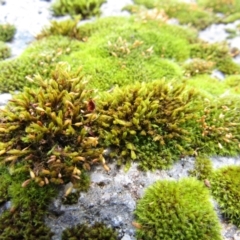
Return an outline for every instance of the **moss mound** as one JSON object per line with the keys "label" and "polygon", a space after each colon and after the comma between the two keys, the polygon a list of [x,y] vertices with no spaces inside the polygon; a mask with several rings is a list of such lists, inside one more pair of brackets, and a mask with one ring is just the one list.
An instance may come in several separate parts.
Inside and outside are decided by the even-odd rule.
{"label": "moss mound", "polygon": [[101,100],[97,102],[100,114],[96,121],[100,138],[104,140],[104,145],[117,147],[115,154],[119,158],[119,163],[137,159],[139,160],[141,166],[145,169],[154,169],[168,166],[182,154],[192,154],[193,150],[190,143],[192,138],[192,134],[191,127],[196,124],[197,118],[196,110],[199,106],[199,98],[194,91],[187,91],[184,86],[176,83],[168,84],[163,81],[157,81],[147,84],[139,83],[122,88],[117,88],[111,93],[106,93],[102,94]]}
{"label": "moss mound", "polygon": [[230,222],[238,226],[239,228],[240,224],[240,194],[239,190],[240,180],[240,167],[238,166],[229,166],[220,169],[216,171],[215,172],[211,180],[212,189],[212,193],[214,197],[217,201],[219,205],[221,211],[224,217]]}
{"label": "moss mound", "polygon": [[[217,18],[212,12],[202,8],[202,7],[194,3],[185,3],[181,1],[177,0],[172,0],[168,1],[164,0],[160,1],[152,0],[134,0],[134,3],[145,6],[147,8],[151,9],[155,8],[161,10],[159,9],[163,9],[166,14],[169,18],[176,18],[179,20],[180,24],[187,24],[191,26],[193,26],[199,29],[203,29],[205,28],[216,21],[217,21]],[[134,7],[128,7],[129,10],[134,12],[138,11],[138,8]]]}
{"label": "moss mound", "polygon": [[15,34],[16,30],[15,26],[11,24],[0,24],[0,41],[7,42],[7,41],[11,41],[13,38]]}
{"label": "moss mound", "polygon": [[106,1],[104,0],[87,0],[89,1],[83,0],[57,0],[53,3],[52,8],[54,15],[59,16],[68,15],[66,14],[75,15],[79,14],[83,17],[81,18],[88,18],[92,16],[99,15],[101,14],[100,9],[101,5]]}
{"label": "moss mound", "polygon": [[200,156],[196,158],[194,165],[194,170],[190,171],[190,175],[195,177],[199,180],[203,180],[208,181],[210,179],[213,172],[213,168],[211,160],[209,158],[202,156]]}
{"label": "moss mound", "polygon": [[209,199],[210,195],[205,186],[194,178],[189,178],[187,179],[183,179],[177,182],[168,180],[160,181],[155,183],[147,189],[142,199],[139,200],[135,211],[136,217],[137,233],[137,237],[144,240],[153,239],[187,239],[191,240],[196,239],[200,240],[209,239],[221,239],[220,228],[217,216]]}
{"label": "moss mound", "polygon": [[79,240],[77,239],[86,240],[92,239],[97,240],[117,240],[117,233],[111,228],[107,227],[104,223],[97,222],[91,226],[86,224],[79,224],[74,227],[64,230],[62,234],[62,240],[70,240],[68,239],[75,240]]}
{"label": "moss mound", "polygon": [[77,47],[76,42],[72,42],[70,38],[66,37],[53,36],[48,38],[35,42],[28,47],[22,55],[15,59],[7,61],[0,62],[1,75],[0,76],[0,92],[6,92],[18,90],[22,90],[26,86],[30,87],[34,85],[34,83],[28,81],[26,77],[32,77],[36,74],[40,74],[45,77],[50,77],[52,71],[55,67],[58,62],[61,61],[61,56],[69,54],[71,51]]}
{"label": "moss mound", "polygon": [[11,56],[11,50],[4,42],[0,41],[0,60],[3,60]]}
{"label": "moss mound", "polygon": [[[0,217],[0,239],[40,239],[45,240],[50,239],[54,235],[50,230],[44,223],[44,217],[47,211],[47,207],[53,197],[55,197],[57,192],[56,189],[51,186],[46,186],[45,188],[41,188],[33,182],[29,183],[27,191],[21,185],[21,184],[27,176],[28,173],[22,171],[18,171],[20,167],[13,174],[13,166],[10,171],[5,171],[1,173],[1,178],[9,180],[8,185],[6,189],[6,194],[11,201],[11,208],[3,212]],[[1,172],[3,169],[1,165],[1,167]],[[3,197],[2,192],[1,193],[1,197]]]}
{"label": "moss mound", "polygon": [[91,123],[94,119],[89,115],[95,109],[90,109],[89,106],[91,99],[91,91],[85,90],[85,83],[83,77],[78,73],[70,73],[64,65],[60,64],[53,73],[51,79],[43,80],[41,76],[37,75],[34,80],[38,87],[34,89],[27,88],[21,93],[15,96],[1,112],[1,128],[0,139],[1,153],[0,160],[2,164],[15,165],[17,170],[16,162],[21,162],[25,165],[21,167],[30,173],[30,178],[23,183],[23,187],[33,181],[42,186],[50,183],[61,184],[71,181],[74,183],[79,181],[82,169],[89,170],[92,160],[98,158],[102,152],[101,148],[96,147],[98,143],[98,138],[91,134]]}

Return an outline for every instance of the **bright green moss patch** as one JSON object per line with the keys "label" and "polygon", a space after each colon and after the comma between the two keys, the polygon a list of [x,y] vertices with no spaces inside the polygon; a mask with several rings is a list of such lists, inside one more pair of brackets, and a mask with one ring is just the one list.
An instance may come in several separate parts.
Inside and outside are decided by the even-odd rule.
{"label": "bright green moss patch", "polygon": [[46,27],[43,28],[41,32],[37,35],[37,39],[40,39],[44,37],[48,37],[54,35],[62,36],[66,36],[70,38],[81,39],[81,35],[77,27],[79,20],[80,22],[80,17],[76,17],[73,19],[69,19],[61,21],[51,21],[51,22],[50,26]]}
{"label": "bright green moss patch", "polygon": [[82,16],[82,18],[88,18],[92,16],[99,15],[101,14],[100,9],[101,5],[106,1],[104,0],[87,0],[89,1],[83,0],[55,0],[55,1],[52,6],[52,8],[54,15],[59,16],[68,15],[66,14],[74,15],[78,15],[78,14]]}
{"label": "bright green moss patch", "polygon": [[52,36],[38,41],[29,46],[22,55],[15,59],[8,61],[0,62],[1,75],[0,76],[0,92],[6,92],[18,90],[22,90],[24,86],[31,86],[35,84],[30,82],[29,82],[26,77],[31,77],[36,74],[40,74],[45,77],[49,77],[51,72],[56,66],[57,62],[61,61],[61,56],[69,54],[73,49],[77,47],[77,43],[67,37]]}
{"label": "bright green moss patch", "polygon": [[193,76],[201,74],[206,74],[206,73],[210,74],[214,68],[215,64],[214,62],[208,61],[201,59],[196,58],[194,59],[193,59],[184,64],[183,67],[185,70],[185,75],[188,76]]}
{"label": "bright green moss patch", "polygon": [[231,89],[234,93],[238,93],[239,95],[240,91],[240,75],[231,75],[233,76],[228,76],[224,81],[224,82],[226,86],[231,88]]}
{"label": "bright green moss patch", "polygon": [[213,23],[217,20],[217,17],[210,11],[206,10],[194,3],[185,3],[181,1],[175,0],[166,1],[166,0],[162,1],[150,0],[134,0],[135,3],[138,4],[146,6],[146,7],[151,9],[152,8],[163,9],[168,17],[171,18],[176,18],[179,20],[180,24],[187,24],[195,27],[199,29],[203,29]]}
{"label": "bright green moss patch", "polygon": [[[93,24],[88,24],[79,28],[79,31],[90,35],[86,43],[82,43],[82,50],[73,52],[68,56],[63,59],[73,65],[76,61],[83,66],[83,71],[90,80],[90,86],[95,87],[101,90],[107,90],[116,85],[121,86],[138,81],[143,81],[147,82],[164,77],[168,79],[177,78],[181,78],[183,73],[181,67],[177,65],[178,61],[186,60],[189,56],[190,52],[189,40],[193,38],[188,31],[183,28],[164,24],[160,26],[155,22],[150,22],[142,24],[134,20],[134,18],[119,20],[120,24],[112,25],[114,18],[110,18],[100,20]],[[92,26],[92,32],[87,30]],[[119,17],[114,20],[118,21]]]}
{"label": "bright green moss patch", "polygon": [[0,170],[0,177],[1,181],[0,186],[0,204],[4,203],[5,202],[9,199],[8,188],[10,185],[12,181],[12,180],[7,168],[1,167]]}
{"label": "bright green moss patch", "polygon": [[210,96],[219,96],[225,93],[227,93],[227,89],[228,89],[224,83],[225,82],[223,82],[208,75],[196,75],[198,76],[190,77],[190,78],[186,80],[187,85],[194,87],[198,89],[207,96],[209,96],[210,93]]}
{"label": "bright green moss patch", "polygon": [[154,184],[147,189],[142,199],[139,200],[135,211],[137,230],[137,238],[147,240],[154,239],[158,240],[167,239],[201,240],[210,239],[218,240],[222,239],[220,232],[220,225],[217,216],[209,199],[210,195],[206,187],[200,182],[193,178],[186,179],[183,179],[177,182],[167,180],[154,182]]}
{"label": "bright green moss patch", "polygon": [[212,62],[214,63],[216,68],[225,74],[229,75],[234,74],[239,74],[240,70],[240,66],[232,60],[232,58],[230,54],[230,50],[226,42],[221,43],[217,43],[211,44],[203,41],[199,41],[191,45],[191,54],[190,54],[192,58],[197,58]]}
{"label": "bright green moss patch", "polygon": [[15,26],[11,24],[0,24],[0,41],[7,42],[7,41],[11,41],[13,38],[15,34],[16,30]]}
{"label": "bright green moss patch", "polygon": [[71,228],[64,230],[62,234],[62,240],[70,240],[68,239],[75,240],[79,240],[77,239],[86,240],[92,239],[97,240],[117,240],[117,232],[113,229],[108,227],[103,223],[97,222],[91,226],[87,224],[79,224]]}
{"label": "bright green moss patch", "polygon": [[4,42],[0,41],[0,60],[3,60],[11,56],[11,50]]}
{"label": "bright green moss patch", "polygon": [[240,194],[239,190],[240,182],[240,167],[238,166],[229,166],[220,169],[215,172],[211,180],[212,189],[212,193],[219,205],[221,211],[224,217],[230,222],[238,226],[239,228],[240,224]]}
{"label": "bright green moss patch", "polygon": [[194,165],[194,168],[191,172],[190,170],[190,175],[195,177],[199,180],[209,180],[213,172],[213,168],[211,160],[209,158],[202,156],[200,156],[196,158]]}
{"label": "bright green moss patch", "polygon": [[221,22],[226,24],[236,21],[240,19],[240,12],[238,12],[225,16],[222,20],[221,18]]}
{"label": "bright green moss patch", "polygon": [[232,13],[235,13],[240,11],[240,2],[237,0],[197,0],[198,4],[204,7],[205,8],[209,8],[213,10],[215,12],[219,13],[224,13],[228,15]]}

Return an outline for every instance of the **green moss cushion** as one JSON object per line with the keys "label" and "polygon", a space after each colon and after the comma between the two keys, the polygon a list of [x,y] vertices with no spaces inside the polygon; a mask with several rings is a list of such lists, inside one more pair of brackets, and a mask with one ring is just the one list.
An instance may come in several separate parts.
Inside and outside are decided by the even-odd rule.
{"label": "green moss cushion", "polygon": [[143,198],[138,201],[135,213],[138,228],[137,231],[137,235],[138,239],[151,240],[149,239],[162,240],[164,239],[169,240],[175,239],[194,240],[204,240],[208,239],[215,240],[221,239],[219,223],[217,216],[210,201],[210,196],[208,190],[203,185],[203,184],[194,178],[188,178],[178,181],[180,182],[166,180],[157,182],[147,189]]}

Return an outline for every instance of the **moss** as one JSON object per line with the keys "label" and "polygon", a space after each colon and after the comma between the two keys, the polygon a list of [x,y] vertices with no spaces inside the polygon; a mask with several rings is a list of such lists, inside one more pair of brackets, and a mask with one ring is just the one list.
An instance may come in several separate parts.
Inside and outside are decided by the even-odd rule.
{"label": "moss", "polygon": [[0,60],[3,60],[11,56],[11,51],[10,47],[3,42],[0,41]]}
{"label": "moss", "polygon": [[239,64],[234,62],[232,58],[229,56],[230,57],[225,57],[225,58],[218,61],[217,64],[218,69],[225,74],[230,75],[236,74],[240,74],[240,66]]}
{"label": "moss", "polygon": [[196,58],[203,59],[215,63],[216,68],[225,74],[229,75],[234,74],[238,74],[240,70],[240,68],[238,64],[233,61],[231,56],[229,47],[228,47],[226,42],[218,43],[211,44],[203,41],[198,42],[191,45],[191,57]]}
{"label": "moss", "polygon": [[211,72],[213,69],[215,64],[213,62],[204,60],[202,59],[195,58],[188,62],[183,65],[183,67],[185,70],[185,75],[188,76],[193,76],[201,74],[211,73]]}
{"label": "moss", "polygon": [[13,38],[15,34],[16,30],[15,26],[11,24],[0,24],[0,41],[7,42],[7,41],[11,41]]}
{"label": "moss", "polygon": [[89,1],[81,0],[73,0],[75,1],[69,0],[57,0],[53,3],[52,8],[54,15],[59,16],[67,15],[68,14],[72,15],[76,15],[80,14],[81,15],[83,19],[91,17],[91,16],[100,15],[100,9],[101,5],[106,1],[104,0],[87,0]]}
{"label": "moss", "polygon": [[137,0],[133,1],[137,4],[140,4],[146,6],[147,8],[151,8],[164,9],[166,15],[170,17],[171,18],[177,18],[181,24],[186,24],[191,25],[199,29],[203,29],[205,28],[216,21],[217,21],[217,17],[209,11],[206,10],[194,3],[184,3],[180,1],[174,0],[169,1],[163,0],[165,1],[147,0]]}
{"label": "moss", "polygon": [[240,177],[240,167],[238,166],[229,166],[220,169],[215,172],[211,180],[212,189],[212,193],[214,197],[217,201],[219,205],[221,211],[224,217],[230,222],[238,226],[239,228],[240,224],[240,195],[239,191]]}
{"label": "moss", "polygon": [[195,177],[199,180],[209,180],[213,173],[213,168],[211,160],[209,158],[202,156],[198,156],[200,157],[197,157],[194,163],[194,170],[193,170],[189,172],[191,176]]}
{"label": "moss", "polygon": [[187,85],[198,89],[208,97],[215,96],[219,96],[225,93],[226,93],[229,88],[224,84],[225,83],[208,75],[196,75],[196,76],[188,78],[186,81]]}
{"label": "moss", "polygon": [[[109,18],[100,20],[95,23],[86,25],[79,28],[79,33],[84,32],[89,35],[88,39],[82,46],[79,51],[74,52],[63,59],[73,65],[77,62],[83,66],[83,71],[90,80],[90,86],[103,90],[107,90],[116,85],[121,86],[138,81],[143,81],[147,82],[164,77],[168,79],[177,78],[181,78],[183,73],[181,67],[177,65],[177,62],[189,58],[189,41],[193,39],[193,35],[182,27],[170,26],[165,24],[160,26],[154,22],[150,22],[143,25],[135,21],[134,18],[127,19],[117,18]],[[120,21],[120,24],[111,25],[115,21]]]}
{"label": "moss", "polygon": [[14,209],[14,211],[12,212],[8,210],[3,213],[0,217],[0,240],[11,239],[33,239],[48,240],[52,238],[53,234],[49,228],[43,222],[44,213],[36,206],[32,206],[27,209],[23,208]]}
{"label": "moss", "polygon": [[239,95],[240,91],[240,75],[230,75],[232,76],[228,76],[224,81],[224,85],[225,83],[226,87],[230,87],[231,89],[234,93],[238,93]]}
{"label": "moss", "polygon": [[98,143],[98,138],[93,136],[89,133],[92,120],[97,117],[87,116],[94,110],[89,110],[88,102],[91,100],[91,91],[85,90],[85,82],[79,72],[73,73],[69,72],[66,66],[60,63],[52,74],[51,79],[44,79],[38,74],[34,80],[38,88],[27,88],[21,93],[15,96],[7,105],[5,109],[1,111],[1,131],[0,135],[2,155],[0,157],[0,161],[15,165],[16,160],[23,163],[28,170],[30,176],[22,185],[26,186],[32,181],[41,186],[52,184],[62,184],[71,181],[73,184],[81,179],[81,169],[90,170],[91,160],[99,157],[103,149],[96,147]]}
{"label": "moss", "polygon": [[39,34],[38,34],[36,38],[39,39],[46,37],[53,36],[51,35],[65,36],[70,38],[79,39],[80,41],[81,37],[81,34],[80,34],[78,29],[77,26],[80,20],[80,17],[76,17],[73,19],[69,19],[61,21],[51,21],[51,22],[50,26],[46,27],[45,26]]}
{"label": "moss", "polygon": [[83,240],[87,240],[91,239],[98,240],[117,240],[117,234],[115,230],[106,226],[104,223],[96,222],[96,223],[91,226],[90,226],[86,224],[79,224],[74,227],[64,230],[62,234],[62,240],[70,240],[68,239],[75,240],[79,239]]}
{"label": "moss", "polygon": [[24,52],[21,56],[15,59],[7,61],[0,62],[1,73],[0,78],[0,92],[6,92],[18,90],[22,90],[24,86],[32,86],[35,84],[28,81],[26,77],[32,77],[36,74],[40,74],[45,77],[49,77],[51,72],[55,67],[58,61],[60,61],[62,55],[67,55],[77,47],[77,43],[69,38],[67,37],[52,36],[48,38],[37,41],[30,45]]}
{"label": "moss", "polygon": [[222,20],[221,18],[221,22],[226,24],[231,23],[237,21],[240,17],[240,12],[238,12],[225,16]]}
{"label": "moss", "polygon": [[164,168],[169,165],[183,154],[192,154],[191,141],[192,135],[191,126],[195,125],[197,118],[195,109],[199,107],[198,103],[199,96],[192,90],[186,91],[184,85],[178,84],[176,82],[169,84],[163,81],[155,81],[151,83],[138,83],[121,88],[116,88],[113,92],[102,94],[100,99],[97,103],[100,115],[96,121],[100,137],[104,142],[104,146],[116,146],[115,153],[120,165],[127,161],[138,160],[143,169],[147,169]]}
{"label": "moss", "polygon": [[[51,238],[52,234],[50,230],[44,223],[44,215],[46,214],[47,208],[52,198],[55,197],[57,192],[55,188],[48,186],[44,188],[39,187],[32,181],[28,186],[28,190],[27,190],[21,186],[28,173],[22,167],[22,171],[14,171],[9,169],[11,182],[10,186],[8,188],[8,195],[11,200],[11,208],[3,213],[0,217],[0,239],[39,239],[46,240]],[[18,169],[20,169],[21,165]]]}
{"label": "moss", "polygon": [[11,178],[10,174],[8,173],[8,169],[4,167],[1,167],[0,170],[0,177],[1,181],[0,186],[0,204],[1,204],[7,201],[8,200],[9,200],[8,188],[11,184],[12,181]]}
{"label": "moss", "polygon": [[238,0],[197,0],[198,4],[204,7],[205,8],[209,8],[213,10],[215,12],[220,13],[224,13],[228,15],[232,13],[235,13],[240,11],[240,4]]}
{"label": "moss", "polygon": [[151,239],[192,239],[190,240],[197,239],[221,239],[220,226],[217,216],[209,199],[210,195],[208,191],[203,184],[193,178],[186,179],[181,179],[179,182],[166,180],[156,182],[146,190],[143,198],[138,201],[135,212],[136,218],[135,224],[137,227],[137,238],[146,240]]}
{"label": "moss", "polygon": [[239,109],[239,103],[240,99],[239,96],[224,96],[226,97],[214,98],[210,99],[212,100],[206,99],[204,102],[204,110],[201,114],[199,121],[201,132],[197,133],[197,135],[195,139],[198,146],[195,148],[199,149],[198,151],[204,154],[212,155],[229,156],[236,156],[239,152],[239,143],[240,139],[238,134],[240,125],[238,113]]}

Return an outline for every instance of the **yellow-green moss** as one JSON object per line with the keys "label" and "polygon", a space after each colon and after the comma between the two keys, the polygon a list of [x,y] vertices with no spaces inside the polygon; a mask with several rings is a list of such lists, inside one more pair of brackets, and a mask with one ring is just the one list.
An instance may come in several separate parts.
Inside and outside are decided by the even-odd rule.
{"label": "yellow-green moss", "polygon": [[201,90],[201,92],[206,94],[206,96],[219,96],[225,93],[229,90],[229,87],[226,87],[226,86],[223,81],[221,81],[208,75],[204,74],[205,75],[199,75],[192,77],[188,78],[186,81],[187,85],[194,87],[200,90]]}
{"label": "yellow-green moss", "polygon": [[181,24],[187,24],[191,26],[191,25],[199,29],[203,29],[215,22],[218,18],[210,11],[206,10],[194,3],[185,3],[181,1],[175,0],[165,0],[161,1],[151,0],[134,0],[135,4],[140,4],[146,6],[147,8],[151,8],[164,9],[165,13],[171,18],[177,18]]}
{"label": "yellow-green moss", "polygon": [[59,16],[68,15],[66,14],[75,15],[81,14],[82,18],[88,18],[92,16],[99,15],[100,15],[100,8],[101,6],[106,0],[59,0],[54,0],[56,1],[52,4],[52,8],[54,15]]}
{"label": "yellow-green moss", "polygon": [[0,41],[0,60],[3,60],[11,56],[11,51],[10,47],[6,44],[4,42]]}
{"label": "yellow-green moss", "polygon": [[133,85],[129,85],[123,88],[116,88],[110,93],[103,93],[100,99],[97,103],[100,115],[96,121],[97,126],[100,137],[104,145],[113,147],[114,151],[112,153],[118,160],[118,164],[137,160],[143,170],[161,168],[165,168],[178,159],[182,155],[186,155],[193,154],[194,150],[191,146],[191,142],[193,138],[192,126],[196,125],[197,121],[199,108],[201,108],[198,93],[192,90],[186,90],[184,86],[175,82],[169,83],[162,81],[155,81],[151,83],[136,83]]}
{"label": "yellow-green moss", "polygon": [[117,233],[113,228],[107,227],[104,223],[96,222],[91,226],[87,224],[79,224],[71,228],[65,229],[62,234],[62,240],[70,240],[68,239],[75,240],[79,240],[77,239],[86,240],[91,240],[89,239],[98,240],[117,240]]}
{"label": "yellow-green moss", "polygon": [[224,81],[224,84],[228,87],[230,87],[232,92],[234,93],[238,93],[239,95],[240,91],[240,75],[230,75],[232,76],[228,76]]}
{"label": "yellow-green moss", "polygon": [[83,76],[78,72],[70,72],[68,68],[60,63],[52,74],[51,79],[44,79],[39,75],[35,75],[35,81],[37,88],[25,88],[23,92],[14,96],[3,110],[0,111],[1,116],[0,145],[1,150],[0,163],[15,166],[17,171],[16,160],[23,163],[29,174],[29,178],[22,185],[26,186],[32,181],[41,186],[52,184],[62,184],[70,181],[74,184],[80,180],[81,170],[89,170],[92,159],[100,158],[102,149],[97,147],[98,143],[98,138],[91,135],[89,127],[94,118],[90,117],[91,110],[88,109],[88,101],[90,101],[92,95],[90,90],[86,90]]}
{"label": "yellow-green moss", "polygon": [[16,30],[15,26],[11,24],[0,24],[0,41],[7,42],[7,41],[11,41],[13,38],[15,34]]}
{"label": "yellow-green moss", "polygon": [[197,58],[209,61],[215,63],[216,68],[225,74],[229,75],[234,74],[239,74],[240,70],[240,66],[236,63],[233,60],[230,54],[230,50],[226,42],[217,43],[213,43],[213,44],[202,41],[199,41],[191,45],[191,54],[190,54],[192,58]]}
{"label": "yellow-green moss", "polygon": [[213,173],[213,168],[212,163],[210,159],[204,156],[198,156],[195,160],[194,164],[194,168],[193,170],[189,172],[191,176],[193,176],[197,178],[199,180],[209,180]]}
{"label": "yellow-green moss", "polygon": [[229,166],[220,169],[216,171],[211,179],[211,185],[212,193],[214,197],[217,201],[219,205],[221,211],[224,217],[230,222],[238,226],[239,228],[240,224],[240,194],[239,190],[240,182],[240,167],[238,166]]}
{"label": "yellow-green moss", "polygon": [[24,52],[22,55],[15,59],[7,61],[0,62],[1,75],[0,76],[0,92],[6,92],[18,90],[22,90],[24,86],[31,86],[35,84],[30,82],[29,82],[26,77],[31,77],[36,74],[40,74],[45,77],[49,77],[51,72],[55,67],[58,62],[61,61],[61,56],[66,55],[78,47],[78,43],[74,41],[67,37],[57,36],[52,36],[35,42],[30,45]]}
{"label": "yellow-green moss", "polygon": [[137,239],[152,240],[150,239],[160,240],[165,239],[204,240],[208,239],[221,240],[220,225],[216,214],[210,201],[210,194],[205,186],[194,178],[186,178],[178,181],[178,182],[169,180],[157,181],[145,191],[143,198],[138,201],[135,212],[136,218],[135,226],[137,226]]}
{"label": "yellow-green moss", "polygon": [[215,65],[215,63],[210,61],[208,61],[201,59],[196,58],[191,60],[186,63],[184,63],[183,67],[185,70],[185,76],[193,76],[201,74],[211,73]]}
{"label": "yellow-green moss", "polygon": [[[11,205],[10,209],[6,210],[1,214],[0,219],[0,239],[36,239],[49,240],[53,234],[50,230],[44,223],[44,216],[47,212],[47,208],[52,198],[55,197],[57,192],[56,189],[51,186],[46,186],[44,189],[32,182],[28,186],[27,192],[22,186],[22,183],[26,178],[29,173],[23,170],[13,172],[10,167],[7,172],[5,171],[4,175],[1,175],[5,180],[1,180],[0,186],[3,187],[3,183],[6,179],[7,178],[10,183],[6,188],[7,196],[11,201]],[[6,168],[1,167],[1,171]],[[22,167],[18,166],[18,170]]]}
{"label": "yellow-green moss", "polygon": [[215,12],[220,13],[224,13],[228,15],[232,13],[235,13],[240,11],[240,2],[237,0],[197,0],[197,3],[206,9],[207,7]]}
{"label": "yellow-green moss", "polygon": [[81,39],[81,35],[78,30],[77,26],[81,18],[78,16],[73,19],[69,19],[61,21],[54,21],[56,20],[51,21],[51,22],[50,26],[44,27],[40,33],[35,37],[38,39],[40,39],[44,37],[48,37],[54,35],[62,36],[66,36],[70,38]]}

